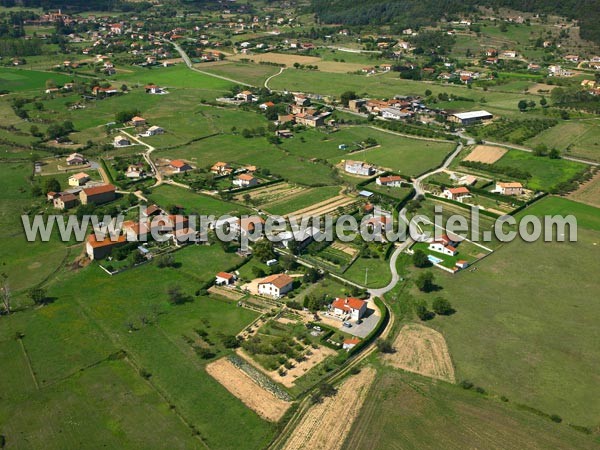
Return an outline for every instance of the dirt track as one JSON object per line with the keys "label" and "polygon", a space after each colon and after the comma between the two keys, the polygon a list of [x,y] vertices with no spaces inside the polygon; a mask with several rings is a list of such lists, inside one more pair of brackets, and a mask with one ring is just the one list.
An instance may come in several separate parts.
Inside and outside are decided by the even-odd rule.
{"label": "dirt track", "polygon": [[454,369],[444,337],[437,331],[419,324],[407,324],[401,330],[394,343],[395,353],[383,355],[384,361],[395,367],[429,377],[455,383]]}
{"label": "dirt track", "polygon": [[265,419],[272,422],[278,421],[284,414],[291,405],[291,403],[277,398],[267,390],[261,387],[242,371],[234,366],[227,358],[222,358],[206,366],[206,371],[222,385],[232,394],[239,399],[248,407]]}
{"label": "dirt track", "polygon": [[492,164],[499,160],[508,150],[504,148],[492,146],[484,145],[477,145],[474,149],[464,160],[465,161],[482,162],[480,163]]}
{"label": "dirt track", "polygon": [[343,383],[334,397],[327,398],[321,403],[314,405],[302,419],[286,443],[284,449],[288,450],[299,449],[311,449],[334,450],[341,448],[348,433],[363,404],[369,389],[376,375],[375,369],[367,367],[362,369],[360,373],[349,378]]}

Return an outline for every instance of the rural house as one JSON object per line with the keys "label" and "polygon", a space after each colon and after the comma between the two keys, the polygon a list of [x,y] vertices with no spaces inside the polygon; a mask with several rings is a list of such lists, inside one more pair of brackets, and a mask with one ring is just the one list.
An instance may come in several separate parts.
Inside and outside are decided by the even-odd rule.
{"label": "rural house", "polygon": [[374,167],[364,162],[360,161],[353,161],[347,160],[345,164],[344,168],[346,172],[357,175],[365,176],[369,176],[374,175],[375,171]]}
{"label": "rural house", "polygon": [[112,251],[115,248],[125,245],[127,241],[124,235],[120,235],[116,240],[111,240],[111,238],[107,236],[102,240],[97,240],[96,236],[92,232],[88,237],[86,244],[86,252],[90,259],[95,260],[105,259]]}
{"label": "rural house", "polygon": [[240,174],[234,181],[233,179],[233,184],[240,187],[250,187],[255,186],[259,183],[258,179],[251,175],[247,174]]}
{"label": "rural house", "polygon": [[342,348],[345,350],[349,351],[350,350],[360,343],[362,341],[358,338],[355,337],[353,338],[344,339]]}
{"label": "rural house", "polygon": [[121,135],[117,135],[114,139],[113,143],[114,147],[123,147],[131,145],[131,143],[129,139]]}
{"label": "rural house", "polygon": [[376,184],[382,186],[401,187],[403,182],[405,181],[401,176],[395,175],[389,175],[391,176],[378,177],[376,180]]}
{"label": "rural house", "polygon": [[470,192],[467,187],[462,186],[460,187],[452,188],[448,188],[443,191],[442,196],[448,199],[457,201],[461,201],[465,197],[470,196]]}
{"label": "rural house", "polygon": [[90,178],[86,173],[82,172],[78,173],[70,176],[68,180],[68,185],[78,187],[86,184],[90,179]]}
{"label": "rural house", "polygon": [[112,201],[116,198],[116,187],[110,184],[106,184],[83,189],[80,193],[80,199],[81,203],[85,205],[91,203],[95,204],[99,204],[106,203]]}
{"label": "rural house", "polygon": [[439,253],[451,256],[455,256],[457,252],[456,248],[458,244],[458,242],[450,238],[446,235],[444,235],[439,238],[434,240],[429,244],[428,249]]}
{"label": "rural house", "polygon": [[236,277],[234,274],[226,272],[219,272],[218,274],[217,272],[215,279],[215,283],[217,286],[228,285],[235,283]]}
{"label": "rural house", "polygon": [[362,318],[366,312],[367,308],[367,303],[363,300],[357,298],[349,297],[347,298],[336,298],[331,305],[331,309],[335,315],[345,319],[348,315],[351,320],[358,320]]}
{"label": "rural house", "polygon": [[232,169],[228,163],[219,161],[220,162],[216,162],[211,168],[210,171],[215,174],[218,175],[227,175],[231,173]]}
{"label": "rural house", "polygon": [[69,209],[75,206],[79,203],[79,199],[76,195],[69,193],[62,193],[53,199],[53,204],[56,209],[64,210]]}
{"label": "rural house", "polygon": [[522,184],[518,182],[497,182],[496,187],[494,191],[499,193],[502,195],[522,195],[524,190]]}
{"label": "rural house", "polygon": [[193,168],[188,164],[181,160],[172,160],[169,165],[170,168],[176,173],[181,173],[192,170]]}
{"label": "rural house", "polygon": [[274,298],[278,298],[284,295],[293,289],[293,279],[289,276],[285,274],[276,274],[267,277],[258,282],[258,294],[270,296]]}
{"label": "rural house", "polygon": [[146,120],[143,118],[138,116],[134,116],[131,120],[130,122],[132,126],[136,127],[143,126],[146,124]]}
{"label": "rural house", "polygon": [[70,155],[66,158],[67,165],[81,165],[87,163],[87,159],[82,155],[78,153],[74,153]]}

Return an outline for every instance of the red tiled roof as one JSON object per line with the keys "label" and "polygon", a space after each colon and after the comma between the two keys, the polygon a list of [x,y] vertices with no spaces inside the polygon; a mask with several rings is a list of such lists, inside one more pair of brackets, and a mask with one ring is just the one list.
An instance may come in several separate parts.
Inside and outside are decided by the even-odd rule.
{"label": "red tiled roof", "polygon": [[220,272],[216,274],[216,278],[217,277],[229,280],[234,278],[234,275],[230,273],[224,272]]}
{"label": "red tiled roof", "polygon": [[174,160],[170,162],[170,166],[177,168],[182,168],[186,166],[188,164],[181,160]]}
{"label": "red tiled roof", "polygon": [[105,184],[105,185],[96,186],[89,188],[84,189],[83,192],[88,196],[96,195],[111,192],[115,192],[116,189],[114,185],[109,184]]}
{"label": "red tiled roof", "polygon": [[124,235],[120,235],[117,240],[113,241],[110,237],[105,237],[105,239],[101,241],[98,241],[95,234],[91,233],[88,237],[87,241],[93,248],[97,248],[115,245],[126,242],[126,238]]}
{"label": "red tiled roof", "polygon": [[337,298],[332,304],[333,308],[339,309],[345,311],[360,310],[366,302],[362,300],[357,298],[348,297],[350,298]]}
{"label": "red tiled roof", "polygon": [[285,274],[276,274],[267,277],[261,280],[258,284],[272,284],[276,287],[280,289],[289,284],[293,282],[293,279],[289,276]]}

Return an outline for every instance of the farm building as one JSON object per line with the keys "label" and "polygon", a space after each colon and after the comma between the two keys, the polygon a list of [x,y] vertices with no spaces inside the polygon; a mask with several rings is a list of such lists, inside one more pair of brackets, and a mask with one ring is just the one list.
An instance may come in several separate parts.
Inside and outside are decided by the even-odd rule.
{"label": "farm building", "polygon": [[485,110],[481,110],[479,111],[474,111],[454,114],[449,116],[449,120],[466,126],[481,122],[487,120],[493,119],[493,115]]}
{"label": "farm building", "polygon": [[262,295],[266,295],[274,298],[278,298],[285,294],[293,289],[293,279],[289,276],[285,274],[276,274],[265,278],[258,282],[258,293]]}
{"label": "farm building", "polygon": [[90,204],[88,203],[99,204],[109,202],[115,199],[116,195],[116,187],[110,184],[106,184],[85,189],[80,192],[80,200],[82,204]]}
{"label": "farm building", "polygon": [[331,305],[331,309],[334,315],[341,317],[350,316],[350,319],[354,320],[358,320],[362,318],[366,312],[367,308],[367,303],[361,299],[349,297],[347,298],[336,298]]}

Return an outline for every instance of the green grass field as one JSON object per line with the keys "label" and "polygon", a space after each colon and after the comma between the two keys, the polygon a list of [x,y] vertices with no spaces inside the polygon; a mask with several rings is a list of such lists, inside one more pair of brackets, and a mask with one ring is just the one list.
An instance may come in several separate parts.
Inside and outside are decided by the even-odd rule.
{"label": "green grass field", "polygon": [[[27,438],[34,442],[47,438],[51,427],[66,427],[63,434],[57,434],[51,445],[63,449],[73,439],[83,439],[87,432],[64,418],[46,421],[46,427],[37,426],[50,408],[72,415],[81,410],[86,395],[94,396],[96,412],[85,420],[86,427],[93,427],[96,433],[107,433],[120,448],[138,448],[154,441],[169,442],[171,434],[178,434],[171,446],[195,447],[192,430],[184,425],[175,414],[179,414],[199,432],[199,436],[212,448],[263,447],[270,437],[274,428],[244,406],[204,371],[205,360],[196,355],[188,340],[199,339],[194,329],[204,329],[212,351],[221,356],[229,351],[222,345],[220,335],[237,333],[256,317],[255,313],[239,308],[235,304],[194,295],[195,287],[212,278],[217,270],[226,270],[240,261],[237,255],[224,253],[219,246],[204,247],[190,246],[176,253],[177,268],[162,269],[150,265],[125,272],[108,280],[107,275],[94,264],[77,272],[66,271],[49,285],[49,295],[56,300],[51,305],[4,318],[0,339],[2,365],[11,369],[3,381],[20,380],[10,397],[0,407],[4,433],[13,442]],[[20,352],[13,337],[20,331],[40,390],[31,389],[32,376],[22,376],[26,367],[14,356]],[[193,301],[174,307],[167,302],[166,289],[179,284]],[[107,357],[120,350],[125,351],[132,366],[119,362],[104,362]],[[147,382],[138,373],[138,368],[150,374]],[[10,414],[20,405],[29,405],[17,414]],[[135,424],[140,420],[146,422],[142,427]],[[234,426],[240,433],[229,433]],[[74,392],[65,396],[65,388]],[[98,400],[105,406],[98,409]],[[145,406],[135,407],[141,401]]]}
{"label": "green grass field", "polygon": [[556,449],[592,449],[596,445],[591,437],[569,428],[566,424],[558,424],[519,409],[511,403],[504,403],[444,382],[438,382],[415,375],[387,368],[379,368],[377,377],[371,386],[364,404],[342,448],[347,449],[370,449],[393,448],[410,449],[441,448],[452,450],[475,448],[514,450],[549,448]]}
{"label": "green grass field", "polygon": [[562,159],[553,160],[546,157],[537,157],[530,153],[521,151],[511,150],[500,159],[493,164],[496,166],[513,167],[528,171],[532,174],[532,178],[527,181],[526,187],[530,189],[546,191],[551,189],[561,182],[567,181],[580,172],[585,170],[586,166],[582,164]]}
{"label": "green grass field", "polygon": [[526,142],[529,146],[534,147],[539,144],[543,144],[550,148],[556,147],[565,154],[571,156],[575,156],[590,159],[596,161],[600,160],[600,123],[596,120],[583,120],[579,121],[571,121],[561,122],[556,126],[544,131]]}
{"label": "green grass field", "polygon": [[6,89],[12,92],[16,92],[36,90],[40,90],[41,94],[45,89],[45,83],[47,79],[52,78],[60,85],[65,83],[71,81],[71,77],[65,75],[24,69],[10,68],[0,68],[0,85],[2,89]]}
{"label": "green grass field", "polygon": [[153,189],[150,198],[151,201],[163,207],[170,205],[183,206],[188,214],[194,212],[200,214],[207,215],[242,214],[250,211],[243,206],[225,202],[215,197],[195,193],[182,187],[163,185]]}
{"label": "green grass field", "polygon": [[256,86],[262,86],[268,77],[279,72],[279,67],[250,63],[221,62],[214,64],[199,64],[195,66],[200,70],[229,78]]}
{"label": "green grass field", "polygon": [[503,245],[492,255],[477,263],[477,271],[463,271],[455,275],[435,271],[436,282],[442,289],[430,294],[423,294],[412,288],[407,298],[423,298],[429,302],[438,295],[449,299],[457,313],[448,317],[437,317],[428,324],[442,332],[447,340],[459,380],[470,380],[496,395],[504,395],[514,402],[528,405],[549,414],[557,414],[570,423],[595,427],[600,413],[600,392],[596,374],[590,368],[600,364],[600,352],[596,343],[596,324],[600,317],[600,307],[591,293],[599,290],[597,274],[599,269],[596,246],[600,238],[598,230],[598,210],[563,199],[547,198],[534,205],[526,213],[551,214],[569,212],[581,216],[577,243],[538,242],[528,243],[519,240]]}

